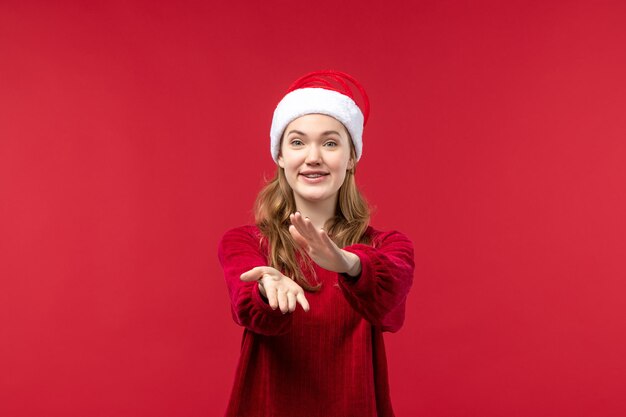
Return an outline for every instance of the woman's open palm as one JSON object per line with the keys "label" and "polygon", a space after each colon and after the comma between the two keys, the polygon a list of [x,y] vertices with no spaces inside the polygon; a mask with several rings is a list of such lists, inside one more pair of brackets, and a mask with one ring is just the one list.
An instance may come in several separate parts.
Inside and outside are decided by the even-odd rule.
{"label": "woman's open palm", "polygon": [[279,271],[274,268],[267,266],[259,266],[241,274],[240,278],[242,281],[251,282],[258,281],[259,290],[263,296],[267,299],[272,309],[280,308],[281,312],[285,313],[295,311],[296,305],[300,304],[305,312],[309,310],[309,304],[305,296],[304,291],[297,283],[290,278],[285,276]]}
{"label": "woman's open palm", "polygon": [[289,231],[298,245],[302,247],[316,264],[327,270],[341,273],[346,272],[350,269],[350,264],[343,250],[338,247],[330,238],[324,229],[316,229],[312,222],[307,218],[303,217],[299,212],[290,215],[290,220],[292,224],[289,227]]}

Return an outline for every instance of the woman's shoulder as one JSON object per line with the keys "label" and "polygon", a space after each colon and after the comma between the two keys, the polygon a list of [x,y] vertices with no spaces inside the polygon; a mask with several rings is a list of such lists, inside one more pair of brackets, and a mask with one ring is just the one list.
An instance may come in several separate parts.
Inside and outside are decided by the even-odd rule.
{"label": "woman's shoulder", "polygon": [[219,242],[219,247],[225,246],[240,245],[253,246],[258,247],[261,243],[263,241],[261,232],[257,226],[253,224],[247,224],[228,229],[223,234]]}
{"label": "woman's shoulder", "polygon": [[385,230],[379,229],[369,224],[364,234],[369,236],[372,246],[376,247],[384,243],[391,241],[404,241],[410,243],[412,243],[407,235],[395,229]]}
{"label": "woman's shoulder", "polygon": [[228,229],[223,233],[222,240],[229,238],[239,237],[248,238],[252,239],[257,240],[261,237],[261,233],[257,225],[251,224],[245,224]]}

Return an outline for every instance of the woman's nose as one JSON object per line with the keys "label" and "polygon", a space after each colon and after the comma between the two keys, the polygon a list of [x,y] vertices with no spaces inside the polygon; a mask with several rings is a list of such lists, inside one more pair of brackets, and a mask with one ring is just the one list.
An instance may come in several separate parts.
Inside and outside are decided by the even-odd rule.
{"label": "woman's nose", "polygon": [[312,164],[319,163],[321,158],[321,153],[318,147],[314,145],[313,145],[309,147],[309,148],[305,162],[309,164]]}

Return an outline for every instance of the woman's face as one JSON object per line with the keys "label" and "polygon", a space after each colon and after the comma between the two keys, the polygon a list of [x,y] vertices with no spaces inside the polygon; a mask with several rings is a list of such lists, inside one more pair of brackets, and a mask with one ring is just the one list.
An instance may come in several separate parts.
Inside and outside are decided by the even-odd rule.
{"label": "woman's face", "polygon": [[347,170],[355,166],[350,154],[350,140],[349,135],[343,124],[330,116],[319,114],[309,114],[300,117],[291,122],[286,128],[281,143],[281,149],[278,158],[278,163],[280,167],[284,168],[286,179],[293,191],[297,202],[299,198],[313,202],[322,202],[335,197],[345,178]]}

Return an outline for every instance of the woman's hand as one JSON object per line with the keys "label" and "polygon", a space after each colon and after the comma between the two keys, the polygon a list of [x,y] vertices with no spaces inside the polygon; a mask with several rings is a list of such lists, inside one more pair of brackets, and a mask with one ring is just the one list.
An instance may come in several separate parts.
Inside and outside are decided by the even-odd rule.
{"label": "woman's hand", "polygon": [[309,304],[304,294],[304,290],[294,281],[290,278],[285,276],[274,268],[265,266],[256,267],[242,274],[240,277],[241,281],[252,282],[257,281],[261,293],[268,301],[272,309],[280,308],[282,314],[295,311],[297,303],[301,305],[304,311],[309,311]]}
{"label": "woman's hand", "polygon": [[361,271],[360,259],[354,254],[341,249],[332,241],[324,229],[317,229],[308,218],[304,218],[299,212],[290,215],[291,226],[289,226],[289,231],[294,239],[308,254],[319,266],[330,271],[341,273],[346,273],[352,276],[358,276]]}

